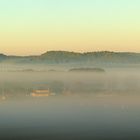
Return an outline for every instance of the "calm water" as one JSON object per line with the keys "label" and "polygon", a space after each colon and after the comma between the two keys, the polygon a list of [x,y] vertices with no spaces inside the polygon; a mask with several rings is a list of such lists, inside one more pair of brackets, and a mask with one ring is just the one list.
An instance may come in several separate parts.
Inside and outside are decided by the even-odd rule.
{"label": "calm water", "polygon": [[[82,75],[72,77],[65,75],[65,78],[61,78],[62,74],[56,77],[51,75],[53,78],[49,77],[45,73],[40,78],[37,73],[33,74],[13,73],[12,74],[8,73],[4,75],[1,72],[0,89],[0,139],[4,140],[47,140],[57,140],[55,139],[66,140],[91,140],[127,140],[132,139],[130,140],[140,139],[140,104],[139,75],[133,77],[132,81],[127,81],[131,79],[131,75],[122,76],[110,79],[111,76],[105,75],[99,76],[91,75],[93,76],[86,75],[87,79],[84,78],[84,83],[78,82],[83,79]],[[52,79],[54,80],[58,79],[63,81],[64,87],[58,88],[58,87],[62,86],[62,83],[56,83],[52,86],[52,90],[56,85],[55,90],[59,92],[55,96],[41,97],[34,97],[30,96],[30,92],[34,89],[42,88],[46,87]],[[80,88],[73,88],[75,85],[71,83],[77,83],[76,87]],[[65,90],[62,93],[61,89]],[[102,86],[102,88],[98,87]],[[82,90],[83,92],[79,92]]]}

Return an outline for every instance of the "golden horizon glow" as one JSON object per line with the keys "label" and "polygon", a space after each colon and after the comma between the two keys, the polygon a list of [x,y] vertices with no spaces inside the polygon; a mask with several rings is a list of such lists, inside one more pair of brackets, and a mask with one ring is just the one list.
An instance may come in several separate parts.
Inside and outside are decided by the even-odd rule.
{"label": "golden horizon glow", "polygon": [[80,0],[74,0],[68,1],[60,0],[59,2],[56,0],[49,1],[39,0],[26,0],[22,1],[14,0],[7,0],[0,2],[0,17],[1,21],[0,26],[0,53],[11,55],[38,55],[51,50],[59,50],[80,52],[101,51],[108,51],[131,52],[140,52],[140,38],[139,40],[140,32],[140,18],[139,20],[140,11],[139,7],[140,5],[140,1],[136,0],[113,1],[111,0],[86,0],[88,1]]}

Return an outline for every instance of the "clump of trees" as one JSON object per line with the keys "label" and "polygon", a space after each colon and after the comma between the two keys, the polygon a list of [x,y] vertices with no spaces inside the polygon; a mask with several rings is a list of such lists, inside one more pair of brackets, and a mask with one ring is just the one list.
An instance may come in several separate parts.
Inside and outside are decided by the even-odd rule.
{"label": "clump of trees", "polygon": [[71,72],[105,72],[105,70],[101,68],[74,68],[69,70]]}

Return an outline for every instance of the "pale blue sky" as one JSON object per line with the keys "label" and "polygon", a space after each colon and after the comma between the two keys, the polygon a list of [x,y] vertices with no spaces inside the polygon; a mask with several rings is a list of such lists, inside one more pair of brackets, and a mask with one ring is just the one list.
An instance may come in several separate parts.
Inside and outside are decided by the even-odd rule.
{"label": "pale blue sky", "polygon": [[21,20],[24,22],[28,22],[29,19],[31,23],[32,22],[40,20],[38,21],[43,21],[47,23],[47,21],[51,20],[52,21],[63,22],[67,22],[67,20],[74,22],[73,20],[75,20],[81,22],[85,21],[84,17],[85,18],[93,22],[98,22],[99,20],[100,19],[106,23],[107,22],[114,22],[114,20],[123,20],[126,22],[131,20],[136,20],[140,22],[139,16],[140,12],[140,1],[138,0],[1,0],[0,3],[0,16],[5,22],[13,19],[12,23],[15,20]]}
{"label": "pale blue sky", "polygon": [[125,51],[140,51],[140,42],[139,38],[140,32],[140,0],[0,0],[0,36],[2,41],[0,43],[0,52],[20,54],[22,55],[24,51],[25,54],[40,53],[43,51],[51,50],[88,51],[104,50]]}

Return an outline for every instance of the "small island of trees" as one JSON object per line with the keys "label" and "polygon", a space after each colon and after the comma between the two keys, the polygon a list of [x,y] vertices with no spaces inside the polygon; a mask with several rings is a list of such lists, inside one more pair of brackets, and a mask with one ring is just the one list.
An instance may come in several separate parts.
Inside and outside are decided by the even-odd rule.
{"label": "small island of trees", "polygon": [[71,72],[105,72],[105,70],[101,68],[74,68],[69,70]]}

